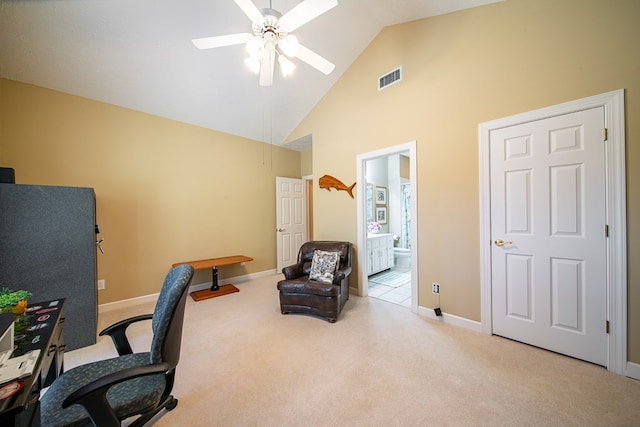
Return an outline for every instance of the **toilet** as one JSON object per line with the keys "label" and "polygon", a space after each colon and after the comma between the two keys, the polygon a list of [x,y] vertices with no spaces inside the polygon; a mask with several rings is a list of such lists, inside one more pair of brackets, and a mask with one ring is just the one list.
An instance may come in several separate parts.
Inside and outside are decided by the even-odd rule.
{"label": "toilet", "polygon": [[411,269],[411,250],[406,248],[394,247],[394,259],[395,269],[401,270],[405,270],[407,271]]}

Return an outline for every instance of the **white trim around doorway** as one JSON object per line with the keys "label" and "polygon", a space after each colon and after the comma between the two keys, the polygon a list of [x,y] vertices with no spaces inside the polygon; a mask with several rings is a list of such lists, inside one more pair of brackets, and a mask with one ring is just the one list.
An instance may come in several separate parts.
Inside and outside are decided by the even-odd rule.
{"label": "white trim around doorway", "polygon": [[[367,234],[365,204],[365,194],[366,184],[365,167],[366,161],[401,153],[409,153],[411,191],[410,195],[411,199],[410,214],[412,218],[417,218],[418,193],[417,188],[417,177],[416,140],[357,155],[357,179],[356,183],[357,201],[357,233],[358,249],[357,253],[358,265],[358,286],[357,293],[361,296],[367,296],[368,286],[368,263],[366,254]],[[411,310],[414,314],[418,312],[418,220],[413,220],[411,227],[411,294]]]}
{"label": "white trim around doorway", "polygon": [[481,285],[481,315],[482,333],[492,334],[491,273],[490,184],[489,139],[492,130],[602,106],[605,111],[605,125],[607,129],[607,140],[605,144],[606,180],[606,216],[609,229],[609,237],[607,241],[607,312],[609,323],[607,370],[617,374],[631,376],[637,379],[638,370],[628,364],[627,357],[627,258],[626,225],[625,130],[624,121],[624,89],[610,92],[479,124],[480,237]]}

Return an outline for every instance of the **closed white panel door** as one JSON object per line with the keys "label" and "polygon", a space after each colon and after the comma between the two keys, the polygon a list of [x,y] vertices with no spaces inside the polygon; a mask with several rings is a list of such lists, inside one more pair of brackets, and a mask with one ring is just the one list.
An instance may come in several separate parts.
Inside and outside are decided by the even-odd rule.
{"label": "closed white panel door", "polygon": [[493,333],[601,365],[607,364],[606,306],[605,166],[603,134],[604,124],[604,108],[599,107],[491,131],[490,139],[492,264],[492,311]]}
{"label": "closed white panel door", "polygon": [[281,272],[283,267],[293,264],[297,261],[297,256],[299,249],[307,239],[306,234],[307,227],[306,220],[307,216],[306,211],[306,186],[304,180],[290,178],[276,177],[276,206],[277,210],[276,214],[277,222],[276,226],[277,246],[277,273]]}

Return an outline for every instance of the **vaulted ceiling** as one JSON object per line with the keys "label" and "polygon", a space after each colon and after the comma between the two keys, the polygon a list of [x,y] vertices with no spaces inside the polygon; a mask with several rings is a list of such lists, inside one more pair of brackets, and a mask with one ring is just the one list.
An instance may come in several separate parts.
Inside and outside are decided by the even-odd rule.
{"label": "vaulted ceiling", "polygon": [[[335,64],[335,70],[327,76],[294,58],[297,67],[294,75],[285,79],[276,71],[272,87],[261,87],[257,76],[249,71],[243,63],[247,53],[242,45],[205,50],[197,50],[190,41],[195,38],[251,31],[251,24],[234,0],[0,0],[0,76],[255,140],[280,144],[300,122],[383,28],[387,26],[473,7],[502,0],[337,0],[339,5],[294,31],[301,43]],[[299,0],[253,0],[258,9],[270,7],[284,14],[298,4]]]}

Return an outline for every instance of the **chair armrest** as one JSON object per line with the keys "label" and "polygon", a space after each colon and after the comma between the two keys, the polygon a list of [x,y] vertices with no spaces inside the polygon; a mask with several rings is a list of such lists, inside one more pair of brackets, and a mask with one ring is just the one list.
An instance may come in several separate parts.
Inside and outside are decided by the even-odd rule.
{"label": "chair armrest", "polygon": [[295,279],[303,275],[303,265],[301,264],[295,264],[282,268],[282,272],[287,280],[290,280]]}
{"label": "chair armrest", "polygon": [[130,344],[126,335],[126,329],[132,324],[140,321],[153,319],[151,314],[142,315],[136,316],[120,321],[109,326],[100,332],[99,336],[109,335],[111,337],[117,351],[120,356],[133,353]]}
{"label": "chair armrest", "polygon": [[352,266],[347,266],[340,269],[338,270],[334,276],[334,284],[339,284],[350,274],[352,270]]}
{"label": "chair armrest", "polygon": [[62,408],[67,408],[74,404],[81,404],[87,411],[95,426],[113,427],[121,425],[114,411],[107,402],[106,394],[112,386],[130,379],[144,376],[165,373],[171,369],[169,363],[163,363],[133,367],[104,376],[82,387],[71,394],[62,402]]}

